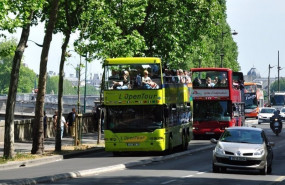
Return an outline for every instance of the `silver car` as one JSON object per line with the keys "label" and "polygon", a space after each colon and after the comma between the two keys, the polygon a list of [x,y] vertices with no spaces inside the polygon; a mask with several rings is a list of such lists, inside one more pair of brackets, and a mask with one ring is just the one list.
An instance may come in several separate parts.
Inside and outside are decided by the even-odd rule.
{"label": "silver car", "polygon": [[226,171],[227,168],[246,169],[252,169],[259,170],[261,174],[271,173],[272,169],[273,152],[272,147],[274,144],[273,142],[269,142],[263,130],[259,128],[249,127],[228,127],[221,136],[219,140],[211,139],[211,142],[217,144],[213,152],[213,159],[212,168],[213,172]]}
{"label": "silver car", "polygon": [[281,118],[282,117],[284,123],[285,115],[285,107],[283,107],[282,109],[281,107],[280,114]]}
{"label": "silver car", "polygon": [[258,124],[265,123],[265,122],[269,123],[270,121],[270,117],[271,117],[275,114],[273,113],[277,110],[275,108],[267,107],[263,107],[259,113],[258,116]]}

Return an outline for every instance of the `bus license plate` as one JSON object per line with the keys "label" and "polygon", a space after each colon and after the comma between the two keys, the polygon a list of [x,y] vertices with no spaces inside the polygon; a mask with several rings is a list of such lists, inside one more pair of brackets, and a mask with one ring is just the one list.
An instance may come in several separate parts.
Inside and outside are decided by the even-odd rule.
{"label": "bus license plate", "polygon": [[127,143],[127,146],[139,146],[139,143]]}
{"label": "bus license plate", "polygon": [[239,157],[234,156],[230,157],[230,160],[237,161],[246,161],[246,158],[243,157]]}

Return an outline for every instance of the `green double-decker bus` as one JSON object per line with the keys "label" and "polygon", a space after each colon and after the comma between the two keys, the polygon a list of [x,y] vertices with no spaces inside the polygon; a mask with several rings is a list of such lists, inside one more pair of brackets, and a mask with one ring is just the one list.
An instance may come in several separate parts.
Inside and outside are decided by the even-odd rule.
{"label": "green double-decker bus", "polygon": [[[104,123],[105,133],[105,150],[113,152],[116,155],[121,152],[142,151],[171,151],[176,147],[181,147],[181,149],[186,150],[189,142],[192,137],[192,113],[190,92],[191,84],[181,83],[166,79],[161,66],[161,62],[160,58],[141,57],[133,58],[118,58],[108,59],[104,61],[104,73],[103,77],[104,95],[104,101],[103,105],[105,109]],[[169,78],[175,78],[174,75]]]}

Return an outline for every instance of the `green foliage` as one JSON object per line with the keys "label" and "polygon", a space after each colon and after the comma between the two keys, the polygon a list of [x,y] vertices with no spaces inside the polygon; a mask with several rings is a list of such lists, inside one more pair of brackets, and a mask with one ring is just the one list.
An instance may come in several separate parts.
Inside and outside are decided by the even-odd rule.
{"label": "green foliage", "polygon": [[82,12],[81,19],[82,23],[79,29],[81,32],[79,40],[75,44],[77,50],[91,53],[91,58],[97,58],[102,59],[115,57],[152,56],[160,57],[164,63],[171,68],[176,68],[188,69],[199,66],[204,67],[219,67],[221,62],[219,54],[224,53],[223,64],[224,67],[232,68],[236,72],[240,68],[237,61],[237,46],[232,37],[230,28],[226,22],[226,4],[225,0],[202,1],[192,0],[185,1],[177,0],[168,0],[164,1],[156,0],[104,0],[102,1],[93,1],[89,3],[89,7]]}
{"label": "green foliage", "polygon": [[[279,78],[279,82],[280,90],[279,91],[285,91],[285,78],[281,77]],[[278,91],[278,84],[278,80],[277,80],[273,82],[270,87],[270,92],[274,92]]]}
{"label": "green foliage", "polygon": [[[31,23],[29,18],[32,12],[33,14],[37,13],[40,9],[41,11],[43,4],[47,1],[43,0],[25,0],[24,4],[22,0],[1,0],[0,3],[0,30],[6,30],[10,32],[15,32],[16,28],[25,26],[27,23]],[[34,24],[38,24],[37,23],[36,15],[32,20],[33,25]],[[6,36],[4,35],[0,35],[1,36]]]}
{"label": "green foliage", "polygon": [[[0,41],[0,94],[7,94],[9,90],[10,79],[10,75],[12,68],[12,63],[16,46],[16,40],[14,39],[8,40],[4,39]],[[20,71],[20,76],[17,91],[19,93],[30,93],[33,87],[34,87],[34,83],[36,75],[32,70],[24,66],[21,66]]]}
{"label": "green foliage", "polygon": [[[52,91],[54,94],[58,94],[58,90],[59,76],[48,76],[47,78],[46,93],[48,94],[52,94]],[[65,80],[64,79],[63,86],[63,94],[66,95],[77,95],[77,83],[76,81],[76,85],[73,85],[71,81]],[[86,90],[86,95],[99,95],[99,90],[95,89],[95,87],[88,84],[87,83]],[[83,86],[80,87],[80,91],[83,95],[84,89],[85,87]]]}

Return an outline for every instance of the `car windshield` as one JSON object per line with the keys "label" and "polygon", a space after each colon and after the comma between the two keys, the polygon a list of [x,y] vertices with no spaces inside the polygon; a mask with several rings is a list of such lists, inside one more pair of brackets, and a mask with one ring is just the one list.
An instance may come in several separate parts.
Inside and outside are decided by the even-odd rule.
{"label": "car windshield", "polygon": [[281,109],[281,111],[279,112],[285,113],[285,109]]}
{"label": "car windshield", "polygon": [[235,129],[233,130],[226,130],[222,135],[220,139],[220,141],[225,142],[245,143],[254,144],[262,144],[264,140],[263,139],[261,132],[262,131],[250,130]]}
{"label": "car windshield", "polygon": [[261,109],[260,113],[274,113],[275,109]]}

